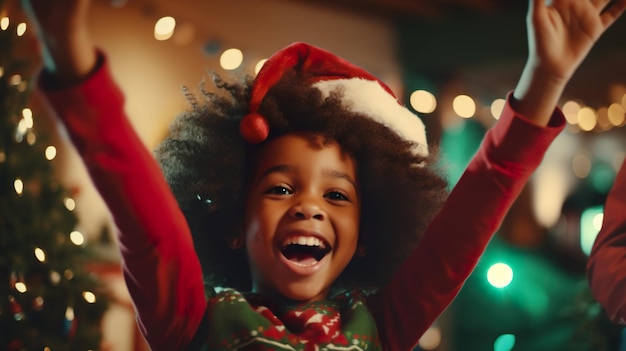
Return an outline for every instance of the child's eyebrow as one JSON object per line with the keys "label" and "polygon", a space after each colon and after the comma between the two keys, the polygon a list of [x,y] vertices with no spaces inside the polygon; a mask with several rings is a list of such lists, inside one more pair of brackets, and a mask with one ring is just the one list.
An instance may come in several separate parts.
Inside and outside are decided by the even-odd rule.
{"label": "child's eyebrow", "polygon": [[291,166],[285,165],[277,165],[268,168],[260,175],[258,179],[259,181],[261,180],[270,174],[275,173],[290,173],[293,171]]}
{"label": "child's eyebrow", "polygon": [[334,170],[328,170],[324,171],[324,176],[329,176],[334,178],[338,178],[347,180],[355,189],[358,189],[356,182],[349,174],[342,172]]}

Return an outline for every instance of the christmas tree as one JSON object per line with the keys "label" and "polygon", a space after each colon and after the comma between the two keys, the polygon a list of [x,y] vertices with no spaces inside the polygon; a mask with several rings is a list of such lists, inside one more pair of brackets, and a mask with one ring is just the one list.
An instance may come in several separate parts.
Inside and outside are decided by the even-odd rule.
{"label": "christmas tree", "polygon": [[37,129],[37,115],[28,106],[37,62],[33,62],[37,55],[32,52],[26,55],[18,48],[31,41],[25,33],[27,24],[15,22],[7,14],[8,1],[0,0],[0,350],[100,350],[101,333],[100,322],[109,302],[97,277],[86,269],[95,258],[83,235],[76,229],[77,217],[74,211],[75,203],[70,193],[63,188],[55,178],[53,167],[56,149],[46,136],[46,131]]}

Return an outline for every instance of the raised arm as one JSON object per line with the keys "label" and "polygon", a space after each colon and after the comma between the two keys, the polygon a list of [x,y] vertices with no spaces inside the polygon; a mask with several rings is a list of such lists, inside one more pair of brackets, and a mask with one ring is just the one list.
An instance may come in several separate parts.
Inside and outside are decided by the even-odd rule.
{"label": "raised arm", "polygon": [[519,81],[514,91],[513,106],[519,113],[539,125],[546,125],[565,87],[576,70],[601,35],[626,9],[626,0],[617,0],[607,7],[611,0],[552,0],[549,6],[546,0],[530,0],[527,18],[528,45],[529,55]]}
{"label": "raised arm", "polygon": [[142,142],[124,113],[124,96],[111,77],[105,57],[97,51],[87,32],[86,18],[89,0],[32,0],[23,3],[39,32],[44,58],[44,68],[40,78],[40,86],[65,127],[93,182],[112,214],[118,230],[118,238],[123,264],[124,276],[138,314],[140,328],[153,350],[186,350],[200,323],[206,307],[202,274],[187,224],[152,155]]}
{"label": "raised arm", "polygon": [[593,295],[604,308],[611,319],[617,323],[626,324],[626,162],[624,162],[608,195],[604,210],[604,218],[602,227],[594,243],[588,262],[588,278]]}
{"label": "raised arm", "polygon": [[91,0],[22,0],[22,6],[31,20],[31,24],[35,26],[41,46],[44,69],[52,75],[60,86],[67,86],[86,78],[96,66],[96,47],[89,33],[87,23],[87,16]]}
{"label": "raised arm", "polygon": [[626,0],[616,0],[609,9],[602,10],[609,0],[553,0],[551,5],[546,5],[544,0],[531,0],[527,16],[529,56],[518,84],[513,93],[509,94],[503,113],[496,125],[488,131],[479,150],[452,192],[443,208],[428,228],[421,242],[400,270],[393,275],[390,283],[370,298],[371,307],[388,350],[407,350],[412,349],[422,334],[457,295],[495,232],[532,173],[540,163],[547,148],[564,126],[564,117],[556,107],[563,90],[576,69],[604,30],[625,10]]}

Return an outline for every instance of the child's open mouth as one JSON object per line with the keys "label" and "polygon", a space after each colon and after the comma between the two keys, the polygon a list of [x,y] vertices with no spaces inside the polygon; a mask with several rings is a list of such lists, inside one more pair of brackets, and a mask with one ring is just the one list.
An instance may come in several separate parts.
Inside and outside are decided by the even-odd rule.
{"label": "child's open mouth", "polygon": [[292,236],[285,239],[280,246],[280,250],[286,259],[300,266],[304,266],[305,267],[314,265],[330,252],[330,245],[323,240],[316,237],[308,236]]}

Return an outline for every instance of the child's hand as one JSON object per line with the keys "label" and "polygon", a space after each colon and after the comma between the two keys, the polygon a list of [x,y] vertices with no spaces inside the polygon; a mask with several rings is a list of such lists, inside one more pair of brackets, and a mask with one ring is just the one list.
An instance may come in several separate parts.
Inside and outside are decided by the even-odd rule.
{"label": "child's hand", "polygon": [[547,125],[566,85],[580,64],[598,39],[604,32],[626,9],[626,0],[616,0],[606,9],[611,0],[553,0],[549,6],[545,0],[531,0],[527,17],[529,56],[519,81],[514,91],[512,103],[517,112],[539,125]]}
{"label": "child's hand", "polygon": [[68,83],[82,78],[92,70],[96,61],[95,47],[88,33],[87,18],[90,0],[21,0],[22,7],[31,24],[35,29],[42,48],[43,59],[45,68],[56,76],[57,80],[61,83]]}
{"label": "child's hand", "polygon": [[605,9],[610,0],[552,0],[552,4],[547,5],[545,0],[531,0],[527,18],[529,46],[529,58],[536,66],[553,79],[567,82],[600,36],[621,14],[626,9],[626,0],[618,0]]}

